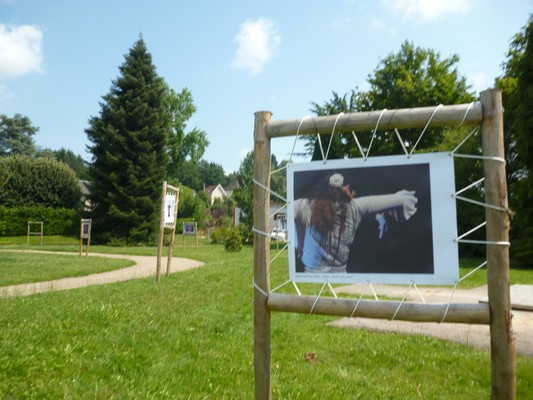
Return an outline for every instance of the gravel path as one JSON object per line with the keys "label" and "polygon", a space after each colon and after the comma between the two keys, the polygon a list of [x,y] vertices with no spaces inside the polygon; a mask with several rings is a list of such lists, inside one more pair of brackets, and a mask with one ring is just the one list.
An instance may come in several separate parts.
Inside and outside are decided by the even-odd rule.
{"label": "gravel path", "polygon": [[[331,326],[350,328],[359,328],[374,331],[400,333],[429,336],[441,339],[449,340],[479,348],[490,349],[490,333],[488,325],[481,325],[450,323],[420,323],[405,321],[394,321],[379,319],[355,318],[344,318],[330,323]],[[512,329],[515,336],[515,345],[517,354],[533,357],[533,285],[511,285],[511,300],[513,307]],[[486,285],[478,288],[467,290],[456,290],[453,299],[453,303],[471,303],[486,302],[488,297]],[[426,303],[442,303],[446,304],[450,301],[451,289],[433,288],[420,288],[419,290]],[[386,296],[396,298],[403,298],[407,287],[384,285],[373,285],[374,289],[379,296]],[[335,289],[337,291],[357,295],[364,291],[366,285],[350,285]],[[408,295],[406,301],[422,301],[415,290],[411,290]]]}
{"label": "gravel path", "polygon": [[[65,290],[94,285],[99,285],[152,276],[156,275],[156,257],[152,256],[137,256],[93,253],[89,257],[120,258],[130,260],[136,263],[133,266],[107,272],[78,277],[58,279],[50,281],[33,283],[2,287],[0,289],[0,297],[4,297],[25,296],[44,292]],[[173,273],[202,266],[204,263],[190,259],[173,257],[171,263],[170,272]],[[78,253],[35,251],[30,252],[51,254],[49,253],[70,255],[78,257]],[[161,268],[162,275],[166,272],[167,257],[162,257]]]}

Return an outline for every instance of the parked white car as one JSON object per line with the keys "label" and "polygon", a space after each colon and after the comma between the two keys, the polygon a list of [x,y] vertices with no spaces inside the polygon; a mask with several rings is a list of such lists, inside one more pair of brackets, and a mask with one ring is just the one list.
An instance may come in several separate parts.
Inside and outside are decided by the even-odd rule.
{"label": "parked white car", "polygon": [[287,241],[287,231],[282,229],[274,228],[271,233],[271,239],[274,240],[278,240]]}

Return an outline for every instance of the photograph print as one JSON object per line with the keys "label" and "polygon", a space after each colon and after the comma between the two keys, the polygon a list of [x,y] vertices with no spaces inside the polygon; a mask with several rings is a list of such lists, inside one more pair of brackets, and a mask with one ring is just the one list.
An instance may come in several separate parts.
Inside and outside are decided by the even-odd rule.
{"label": "photograph print", "polygon": [[458,260],[457,253],[455,200],[451,197],[454,191],[453,160],[447,153],[436,153],[408,157],[404,156],[376,157],[366,160],[360,159],[321,161],[302,164],[292,164],[288,169],[288,200],[289,260],[291,279],[296,281],[349,283],[353,282],[402,283],[446,284],[453,283],[458,277]]}

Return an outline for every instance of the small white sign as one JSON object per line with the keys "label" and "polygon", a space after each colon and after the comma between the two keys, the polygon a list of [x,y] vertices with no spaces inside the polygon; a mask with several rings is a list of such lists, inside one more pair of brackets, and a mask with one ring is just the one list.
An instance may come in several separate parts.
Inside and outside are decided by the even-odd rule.
{"label": "small white sign", "polygon": [[175,222],[176,199],[176,194],[167,194],[165,197],[165,206],[164,213],[165,217],[164,220],[166,225],[173,225]]}

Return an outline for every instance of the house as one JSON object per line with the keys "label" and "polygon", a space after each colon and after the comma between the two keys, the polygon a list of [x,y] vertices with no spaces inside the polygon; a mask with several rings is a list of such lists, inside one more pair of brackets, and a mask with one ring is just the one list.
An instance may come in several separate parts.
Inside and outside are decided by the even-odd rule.
{"label": "house", "polygon": [[84,210],[87,211],[91,209],[92,207],[91,203],[89,199],[91,193],[90,190],[90,181],[84,180],[79,180],[79,185],[81,193],[81,199],[83,203],[84,207]]}
{"label": "house", "polygon": [[216,199],[219,199],[224,200],[227,196],[226,192],[223,187],[219,184],[217,185],[212,185],[205,188],[205,192],[207,193],[210,200],[210,204],[212,205]]}
{"label": "house", "polygon": [[235,181],[230,182],[224,189],[226,193],[226,197],[232,197],[232,196],[234,189],[238,187],[239,185],[237,180],[233,180]]}

